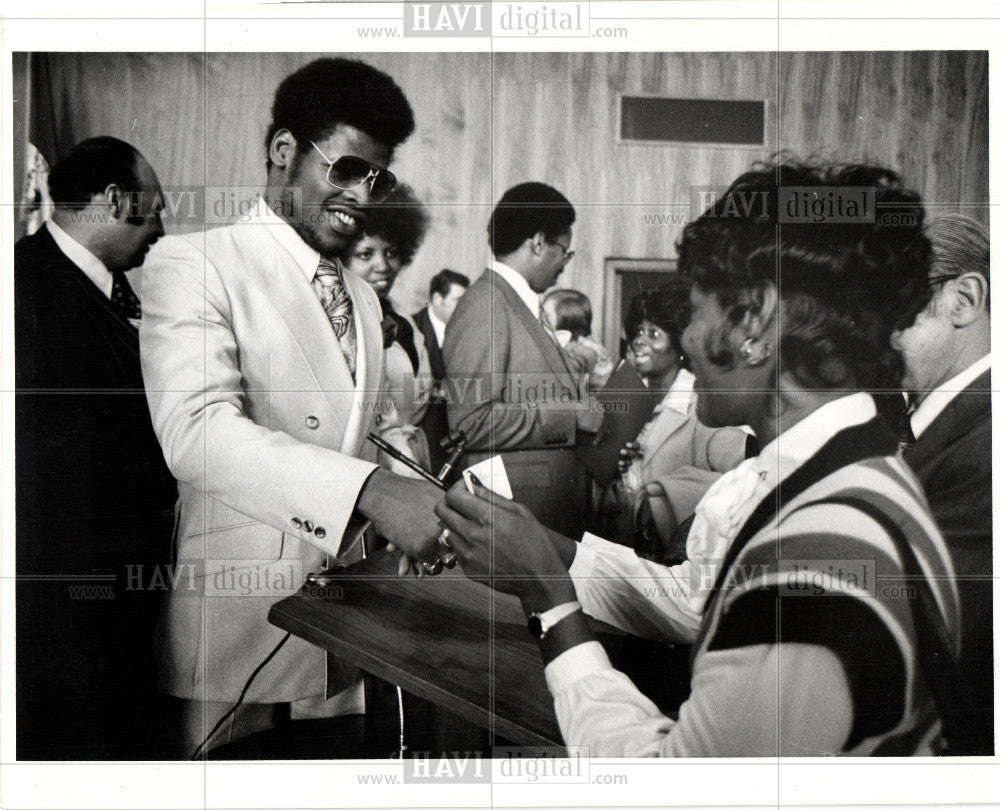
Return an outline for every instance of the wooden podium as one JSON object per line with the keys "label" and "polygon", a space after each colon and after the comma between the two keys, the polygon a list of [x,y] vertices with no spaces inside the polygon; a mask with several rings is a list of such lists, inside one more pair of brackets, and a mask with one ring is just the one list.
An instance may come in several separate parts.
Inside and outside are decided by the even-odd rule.
{"label": "wooden podium", "polygon": [[306,586],[297,594],[273,605],[268,621],[417,696],[430,701],[519,745],[562,746],[550,695],[545,684],[543,662],[517,600],[472,581],[456,570],[420,580],[396,575],[397,557],[383,551],[343,571],[325,588]]}

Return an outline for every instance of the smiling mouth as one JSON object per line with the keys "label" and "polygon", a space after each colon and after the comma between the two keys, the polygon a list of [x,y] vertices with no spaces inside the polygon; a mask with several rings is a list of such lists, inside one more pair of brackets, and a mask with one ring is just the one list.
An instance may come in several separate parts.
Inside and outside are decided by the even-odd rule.
{"label": "smiling mouth", "polygon": [[363,220],[362,216],[354,214],[350,214],[340,209],[330,208],[325,209],[328,215],[328,223],[331,228],[345,235],[353,235],[359,231],[360,224]]}

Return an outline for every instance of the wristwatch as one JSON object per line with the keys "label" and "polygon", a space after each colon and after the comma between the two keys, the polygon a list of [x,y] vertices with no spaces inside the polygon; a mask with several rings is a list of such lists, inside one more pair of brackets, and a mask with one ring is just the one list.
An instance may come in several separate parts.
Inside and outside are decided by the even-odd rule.
{"label": "wristwatch", "polygon": [[529,631],[538,639],[543,639],[550,630],[559,622],[568,616],[583,609],[579,601],[572,601],[561,604],[541,613],[533,613],[529,615],[527,622]]}

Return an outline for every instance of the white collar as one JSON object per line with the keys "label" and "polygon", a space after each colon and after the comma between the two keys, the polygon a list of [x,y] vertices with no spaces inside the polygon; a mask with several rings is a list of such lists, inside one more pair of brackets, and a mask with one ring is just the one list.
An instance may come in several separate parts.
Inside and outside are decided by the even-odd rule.
{"label": "white collar", "polygon": [[[301,271],[308,284],[312,285],[320,259],[320,254],[304,242],[294,228],[271,210],[263,195],[260,195],[255,209],[245,216],[241,218],[241,222],[253,221],[264,225],[267,230],[289,253]],[[337,263],[343,273],[343,266],[338,259]]]}
{"label": "white collar", "polygon": [[501,262],[494,260],[491,268],[512,287],[517,295],[521,299],[536,318],[540,318],[540,299],[538,294],[533,291],[525,278],[514,269]]}
{"label": "white collar", "polygon": [[62,253],[87,276],[102,293],[110,300],[113,288],[113,276],[104,263],[89,250],[70,235],[53,221],[49,219],[46,223],[49,233]]}
{"label": "white collar", "polygon": [[[766,496],[797,470],[834,436],[843,429],[870,421],[876,414],[875,402],[868,393],[857,393],[839,398],[824,405],[781,434],[763,448],[758,456],[748,459],[716,480],[698,503],[687,541],[688,557],[695,571],[707,562],[717,566],[749,517]],[[710,591],[702,589],[691,594],[692,609],[701,612]]]}
{"label": "white collar", "polygon": [[986,355],[961,372],[933,390],[921,403],[910,417],[911,428],[915,438],[919,438],[937,417],[951,402],[955,397],[984,372],[991,367],[991,352]]}
{"label": "white collar", "polygon": [[439,346],[443,346],[446,327],[446,323],[437,317],[430,306],[428,304],[428,318],[430,322]]}
{"label": "white collar", "polygon": [[669,408],[682,415],[686,415],[694,398],[694,389],[695,377],[688,369],[680,368],[673,382],[662,400],[654,407],[654,412],[658,413],[665,408]]}
{"label": "white collar", "polygon": [[836,399],[824,405],[778,436],[764,447],[755,461],[755,466],[767,476],[771,485],[775,486],[796,471],[836,434],[846,428],[866,423],[875,417],[877,412],[873,398],[868,393],[860,392]]}

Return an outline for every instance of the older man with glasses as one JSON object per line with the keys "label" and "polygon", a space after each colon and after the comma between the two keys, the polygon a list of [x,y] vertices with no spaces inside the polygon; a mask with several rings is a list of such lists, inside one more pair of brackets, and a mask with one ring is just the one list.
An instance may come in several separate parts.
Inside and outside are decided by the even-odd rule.
{"label": "older man with glasses", "polygon": [[894,344],[904,357],[906,372],[903,382],[911,401],[910,425],[914,439],[903,455],[921,480],[933,514],[949,546],[959,580],[963,627],[959,665],[964,682],[962,699],[967,753],[993,754],[992,521],[990,300],[989,229],[965,215],[943,215],[932,221],[926,229],[936,257],[930,275],[932,298],[911,327],[894,335]]}

